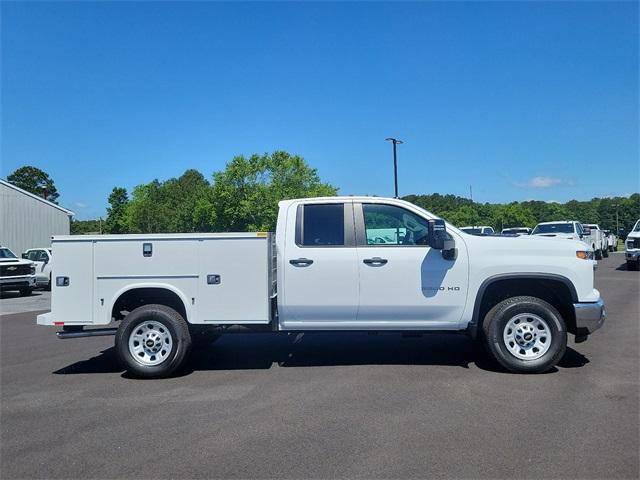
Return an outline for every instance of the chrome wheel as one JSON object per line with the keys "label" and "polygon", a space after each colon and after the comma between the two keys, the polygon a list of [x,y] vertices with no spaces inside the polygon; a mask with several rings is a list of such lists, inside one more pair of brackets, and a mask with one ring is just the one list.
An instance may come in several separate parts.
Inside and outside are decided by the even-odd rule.
{"label": "chrome wheel", "polygon": [[157,365],[166,360],[171,352],[173,344],[173,340],[171,334],[166,326],[159,322],[153,321],[148,321],[141,323],[135,327],[129,337],[128,345],[131,356],[139,363],[145,366],[152,366]]}
{"label": "chrome wheel", "polygon": [[528,360],[534,360],[543,356],[548,350],[551,344],[552,338],[551,331],[547,323],[539,315],[525,313],[516,315],[508,321],[504,329],[503,337],[504,343],[512,355],[519,359]]}

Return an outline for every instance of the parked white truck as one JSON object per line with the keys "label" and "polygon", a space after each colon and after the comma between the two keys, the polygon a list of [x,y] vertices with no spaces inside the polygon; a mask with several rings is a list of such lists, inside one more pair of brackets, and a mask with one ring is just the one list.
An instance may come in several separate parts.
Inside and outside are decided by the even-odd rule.
{"label": "parked white truck", "polygon": [[617,247],[618,237],[610,230],[603,230],[603,234],[607,240],[608,251],[613,252],[617,251]]}
{"label": "parked white truck", "polygon": [[[594,261],[583,242],[525,237],[487,237],[468,235],[421,208],[401,200],[372,197],[333,197],[280,201],[276,233],[239,233],[77,236],[54,236],[52,312],[37,316],[37,324],[61,326],[60,338],[114,334],[117,357],[130,373],[143,377],[165,377],[181,366],[195,339],[239,331],[422,331],[466,333],[484,343],[491,355],[504,367],[515,372],[543,372],[553,367],[563,356],[569,332],[582,342],[605,322],[604,303],[594,285]],[[380,231],[385,231],[385,243],[376,242]]]}
{"label": "parked white truck", "polygon": [[595,257],[598,260],[604,257],[608,257],[608,239],[603,233],[598,224],[583,224],[583,227],[589,229],[589,233],[588,238],[584,238],[583,241],[592,247],[594,251]]}
{"label": "parked white truck", "polygon": [[0,291],[7,291],[12,290],[19,291],[21,296],[27,296],[31,294],[36,285],[35,270],[35,265],[30,261],[20,259],[8,248],[0,246]]}
{"label": "parked white truck", "polygon": [[640,220],[638,220],[631,231],[627,236],[625,243],[625,256],[628,270],[640,270]]}

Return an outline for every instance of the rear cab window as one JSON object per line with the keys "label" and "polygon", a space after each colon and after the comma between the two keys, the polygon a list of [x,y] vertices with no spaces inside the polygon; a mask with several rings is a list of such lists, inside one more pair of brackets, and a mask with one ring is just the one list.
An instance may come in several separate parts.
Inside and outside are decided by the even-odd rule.
{"label": "rear cab window", "polygon": [[305,204],[298,207],[296,222],[296,244],[301,247],[341,247],[353,245],[353,231],[352,214],[345,215],[345,210],[351,212],[351,204],[339,203],[328,203],[326,204]]}

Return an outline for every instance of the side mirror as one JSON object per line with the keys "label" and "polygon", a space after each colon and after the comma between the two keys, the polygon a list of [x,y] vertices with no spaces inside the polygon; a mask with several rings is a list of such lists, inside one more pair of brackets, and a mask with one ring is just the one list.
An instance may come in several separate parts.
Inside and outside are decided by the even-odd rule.
{"label": "side mirror", "polygon": [[21,256],[24,259],[28,259],[28,254],[26,253],[22,253]]}
{"label": "side mirror", "polygon": [[428,220],[429,239],[431,247],[438,250],[443,250],[445,247],[445,241],[447,238],[446,229],[444,220],[440,219]]}

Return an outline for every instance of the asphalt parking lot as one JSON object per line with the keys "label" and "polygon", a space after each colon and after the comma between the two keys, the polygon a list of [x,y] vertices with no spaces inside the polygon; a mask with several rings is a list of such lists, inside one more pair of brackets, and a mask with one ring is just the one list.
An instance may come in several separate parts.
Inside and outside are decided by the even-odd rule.
{"label": "asphalt parking lot", "polygon": [[226,335],[209,350],[194,354],[186,372],[175,378],[153,381],[131,380],[115,365],[111,337],[57,341],[51,328],[35,326],[35,312],[0,316],[1,404],[1,478],[615,478],[639,478],[639,306],[640,274],[626,270],[623,255],[614,254],[600,262],[595,281],[607,304],[608,318],[605,326],[584,344],[572,344],[558,368],[548,374],[527,376],[504,373],[485,360],[462,335],[403,338],[397,334],[307,334],[302,336],[278,334]]}
{"label": "asphalt parking lot", "polygon": [[18,291],[6,291],[0,292],[0,315],[37,311],[40,310],[49,310],[51,299],[51,292],[43,290],[34,290],[30,296],[20,296]]}

